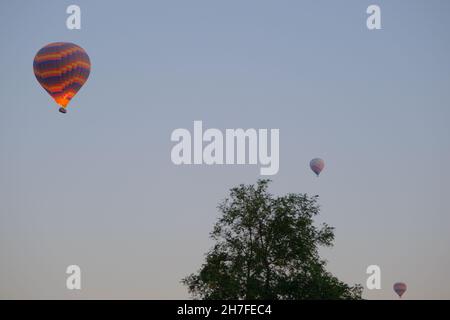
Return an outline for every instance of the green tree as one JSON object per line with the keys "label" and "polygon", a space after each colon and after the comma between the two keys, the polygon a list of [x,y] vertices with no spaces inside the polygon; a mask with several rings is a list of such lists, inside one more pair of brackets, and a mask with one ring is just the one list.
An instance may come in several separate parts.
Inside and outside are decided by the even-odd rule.
{"label": "green tree", "polygon": [[223,201],[218,207],[222,214],[210,235],[216,244],[206,255],[206,260],[198,272],[190,275],[182,280],[194,298],[205,299],[361,299],[362,289],[360,285],[350,286],[340,281],[325,269],[326,262],[319,257],[318,250],[320,246],[331,246],[334,239],[333,228],[325,224],[318,228],[313,223],[313,217],[319,213],[318,196],[309,197],[305,194],[289,194],[277,198],[266,191],[270,180],[259,180],[257,185],[242,185],[232,189],[229,198]]}

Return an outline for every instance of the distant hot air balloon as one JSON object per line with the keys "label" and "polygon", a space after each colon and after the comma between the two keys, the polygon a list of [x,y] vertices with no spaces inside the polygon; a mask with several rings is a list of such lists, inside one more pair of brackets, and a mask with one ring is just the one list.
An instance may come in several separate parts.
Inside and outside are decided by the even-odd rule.
{"label": "distant hot air balloon", "polygon": [[407,289],[407,285],[405,283],[399,282],[397,284],[396,282],[393,286],[394,291],[397,293],[400,298],[401,298],[403,294],[404,294]]}
{"label": "distant hot air balloon", "polygon": [[325,165],[323,160],[319,158],[315,158],[310,161],[310,167],[313,172],[318,176],[323,169]]}
{"label": "distant hot air balloon", "polygon": [[59,111],[65,114],[67,105],[88,79],[91,65],[89,57],[83,48],[72,43],[58,42],[48,44],[39,50],[34,59],[33,67],[35,76],[41,85],[53,98],[60,107]]}

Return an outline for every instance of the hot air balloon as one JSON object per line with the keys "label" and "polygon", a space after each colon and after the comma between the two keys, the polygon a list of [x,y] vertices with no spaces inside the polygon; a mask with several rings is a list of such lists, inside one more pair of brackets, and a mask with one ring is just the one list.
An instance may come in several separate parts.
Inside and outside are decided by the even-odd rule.
{"label": "hot air balloon", "polygon": [[310,167],[313,172],[318,176],[323,169],[325,165],[323,160],[319,158],[315,158],[310,161]]}
{"label": "hot air balloon", "polygon": [[394,292],[395,291],[397,293],[400,298],[401,298],[403,294],[404,294],[407,289],[407,285],[406,284],[401,282],[398,282],[393,285]]}
{"label": "hot air balloon", "polygon": [[66,113],[66,107],[72,99],[88,79],[91,65],[89,57],[83,48],[72,43],[57,42],[48,44],[39,50],[34,59],[33,67],[35,76],[41,85],[50,95],[60,107],[59,112]]}

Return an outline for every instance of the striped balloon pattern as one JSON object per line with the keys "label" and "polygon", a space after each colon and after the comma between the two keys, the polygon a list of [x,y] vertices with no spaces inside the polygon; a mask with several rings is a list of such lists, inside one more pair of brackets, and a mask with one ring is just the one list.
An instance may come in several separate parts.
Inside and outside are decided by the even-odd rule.
{"label": "striped balloon pattern", "polygon": [[73,43],[59,42],[48,44],[39,50],[34,59],[33,67],[35,76],[41,85],[50,95],[60,107],[59,111],[66,114],[66,107],[72,99],[88,79],[90,72],[91,66],[89,57],[83,48]]}
{"label": "striped balloon pattern", "polygon": [[323,160],[319,158],[315,158],[310,161],[310,167],[313,172],[318,176],[320,176],[319,175],[323,169],[325,165]]}
{"label": "striped balloon pattern", "polygon": [[401,298],[404,293],[405,293],[407,289],[407,285],[406,284],[401,282],[398,282],[394,284],[393,287],[394,290],[400,298]]}

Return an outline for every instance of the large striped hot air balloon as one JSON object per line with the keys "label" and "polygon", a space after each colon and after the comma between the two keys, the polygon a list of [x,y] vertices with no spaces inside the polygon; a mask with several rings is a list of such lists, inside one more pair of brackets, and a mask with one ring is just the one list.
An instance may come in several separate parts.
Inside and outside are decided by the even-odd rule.
{"label": "large striped hot air balloon", "polygon": [[318,176],[323,169],[325,165],[323,160],[319,158],[315,158],[310,161],[310,167],[313,172]]}
{"label": "large striped hot air balloon", "polygon": [[72,43],[58,42],[48,44],[39,50],[34,59],[33,67],[36,78],[41,85],[52,97],[60,107],[59,111],[65,114],[67,105],[88,79],[91,65],[89,57],[83,48]]}
{"label": "large striped hot air balloon", "polygon": [[393,285],[394,292],[395,291],[397,293],[400,298],[401,298],[404,293],[405,293],[407,289],[407,285],[406,284],[401,282],[398,282]]}

